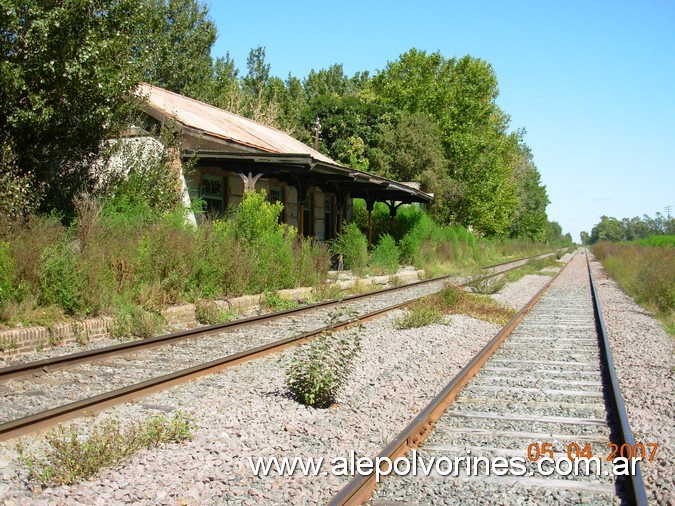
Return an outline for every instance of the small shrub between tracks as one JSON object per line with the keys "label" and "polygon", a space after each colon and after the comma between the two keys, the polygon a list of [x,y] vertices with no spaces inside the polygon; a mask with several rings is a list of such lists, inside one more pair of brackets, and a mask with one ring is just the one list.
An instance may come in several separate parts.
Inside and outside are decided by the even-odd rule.
{"label": "small shrub between tracks", "polygon": [[[292,397],[300,403],[317,408],[327,408],[335,402],[337,395],[352,371],[354,359],[359,352],[361,347],[359,331],[358,327],[350,332],[327,332],[317,338],[313,341],[298,348],[291,358],[286,371],[286,385]],[[334,324],[341,315],[333,315],[330,322]]]}
{"label": "small shrub between tracks", "polygon": [[18,445],[19,460],[29,469],[29,477],[49,486],[54,485],[71,484],[94,475],[102,468],[111,466],[123,460],[140,449],[154,447],[162,443],[187,441],[192,438],[195,426],[191,418],[178,411],[170,420],[160,416],[153,416],[144,421],[138,420],[124,426],[116,419],[109,419],[92,427],[87,434],[83,426],[73,425],[68,427],[60,426],[54,429],[46,435],[47,449],[42,457]]}

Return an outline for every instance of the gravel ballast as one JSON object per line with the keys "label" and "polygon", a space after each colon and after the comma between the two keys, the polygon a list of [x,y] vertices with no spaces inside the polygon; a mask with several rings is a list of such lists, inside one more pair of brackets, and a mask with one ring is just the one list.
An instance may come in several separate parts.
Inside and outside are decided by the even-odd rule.
{"label": "gravel ballast", "polygon": [[675,440],[675,346],[673,339],[650,314],[633,301],[607,274],[602,265],[590,256],[592,270],[598,291],[613,358],[633,435],[636,443],[657,443],[659,447],[655,460],[641,463],[641,470],[650,503],[669,505],[675,504],[675,454],[673,447]]}
{"label": "gravel ballast", "polygon": [[[398,433],[498,330],[498,326],[462,316],[448,316],[449,325],[437,325],[419,329],[396,331],[393,321],[403,313],[399,311],[365,324],[361,332],[362,350],[355,364],[355,371],[335,406],[325,410],[302,407],[284,393],[284,365],[293,350],[250,362],[129,404],[110,409],[100,417],[114,416],[124,419],[138,419],[156,413],[169,414],[179,409],[193,415],[198,428],[193,441],[141,452],[116,468],[103,470],[91,480],[72,485],[44,489],[26,479],[27,471],[16,459],[15,442],[0,443],[0,503],[9,504],[285,504],[324,503],[348,481],[347,477],[322,476],[305,478],[301,476],[257,478],[253,476],[247,459],[261,456],[345,457],[353,450],[360,456],[373,456]],[[642,467],[651,498],[661,504],[672,504],[673,479],[671,442],[673,431],[673,340],[645,313],[608,280],[600,277],[600,294],[623,393],[637,441],[660,443],[659,461]],[[519,307],[518,297],[527,301],[549,278],[535,275],[537,283],[527,277],[503,290],[501,302]],[[42,438],[22,438],[28,448],[38,449],[42,443]],[[614,335],[622,336],[618,345]]]}
{"label": "gravel ballast", "polygon": [[[15,461],[15,443],[0,444],[0,472],[3,478],[0,495],[11,504],[96,503],[189,504],[210,504],[227,502],[231,504],[290,503],[296,504],[324,502],[347,482],[345,477],[322,476],[305,478],[301,476],[256,478],[252,474],[247,458],[263,456],[347,457],[353,449],[359,456],[375,454],[447,383],[497,330],[498,326],[462,316],[448,316],[448,324],[401,331],[395,330],[393,322],[403,312],[397,311],[385,317],[365,324],[361,332],[362,350],[355,363],[355,371],[335,407],[324,410],[303,407],[284,394],[284,362],[293,351],[250,362],[177,388],[148,397],[137,403],[120,406],[107,411],[105,415],[128,419],[146,416],[149,412],[182,410],[193,414],[198,427],[194,440],[186,444],[173,444],[138,454],[118,468],[103,470],[95,479],[70,486],[51,488],[33,493],[26,482],[26,470]],[[23,438],[27,445],[34,448],[41,444],[38,438]]]}

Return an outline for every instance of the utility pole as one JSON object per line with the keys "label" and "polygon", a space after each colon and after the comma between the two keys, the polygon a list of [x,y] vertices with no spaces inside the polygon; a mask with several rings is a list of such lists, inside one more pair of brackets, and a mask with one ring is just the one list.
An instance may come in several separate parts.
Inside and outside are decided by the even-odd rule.
{"label": "utility pole", "polygon": [[315,121],[315,131],[314,146],[314,150],[318,152],[319,136],[321,130],[321,126],[319,117],[317,117]]}
{"label": "utility pole", "polygon": [[667,225],[668,229],[667,231],[669,235],[673,233],[673,231],[671,229],[671,223],[670,210],[671,212],[673,206],[669,205],[663,208],[666,211],[667,215]]}

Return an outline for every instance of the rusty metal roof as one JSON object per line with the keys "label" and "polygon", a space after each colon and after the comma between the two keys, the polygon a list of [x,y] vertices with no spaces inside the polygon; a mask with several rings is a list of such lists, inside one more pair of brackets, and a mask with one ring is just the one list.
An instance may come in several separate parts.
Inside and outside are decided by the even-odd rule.
{"label": "rusty metal roof", "polygon": [[306,154],[317,160],[336,165],[340,164],[311,148],[284,132],[194,99],[145,83],[140,83],[138,91],[147,100],[146,109],[149,114],[154,117],[161,116],[161,120],[172,118],[186,126],[203,132],[207,135],[212,136],[266,152],[277,153]]}
{"label": "rusty metal roof", "polygon": [[[365,188],[368,185],[380,187],[381,191],[392,197],[404,195],[411,201],[428,202],[432,201],[432,195],[421,191],[418,183],[402,183],[344,166],[281,131],[216,107],[146,83],[140,83],[138,93],[147,100],[146,111],[149,115],[162,122],[176,121],[185,127],[197,131],[200,135],[211,136],[241,146],[241,152],[217,152],[200,149],[195,152],[186,152],[184,156],[195,157],[207,160],[250,159],[257,163],[277,163],[282,161],[289,163],[293,157],[302,166],[312,167],[345,177],[357,182]],[[259,153],[255,156],[251,151]]]}

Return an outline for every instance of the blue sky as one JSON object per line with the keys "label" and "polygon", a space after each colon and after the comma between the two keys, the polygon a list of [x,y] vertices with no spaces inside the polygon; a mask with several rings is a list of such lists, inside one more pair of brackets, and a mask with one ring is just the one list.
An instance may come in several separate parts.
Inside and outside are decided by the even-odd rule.
{"label": "blue sky", "polygon": [[511,117],[511,127],[527,129],[526,142],[531,148],[552,202],[547,209],[549,219],[557,221],[578,241],[580,230],[589,231],[603,214],[619,218],[663,212],[666,205],[675,205],[675,0],[611,1],[433,1],[421,2],[348,0],[338,2],[298,1],[275,2],[259,0],[233,3],[212,1],[207,4],[220,33],[212,56],[224,56],[228,50],[243,73],[250,48],[264,46],[272,74],[284,78],[290,73],[303,79],[310,72],[341,62],[347,74],[367,70],[374,73],[412,47],[432,52],[438,50],[446,57],[469,55],[487,60],[494,68],[499,81],[498,103]]}

